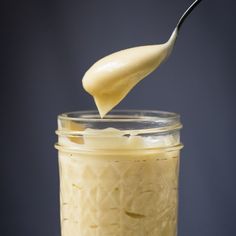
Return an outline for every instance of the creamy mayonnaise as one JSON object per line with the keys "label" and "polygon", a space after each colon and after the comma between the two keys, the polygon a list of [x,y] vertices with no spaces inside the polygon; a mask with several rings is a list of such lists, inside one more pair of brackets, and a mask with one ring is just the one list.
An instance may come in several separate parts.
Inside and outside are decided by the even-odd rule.
{"label": "creamy mayonnaise", "polygon": [[[101,120],[94,115],[75,112],[61,115],[58,120],[58,130],[59,140],[56,146],[59,150],[60,196],[61,236],[148,236],[173,236],[177,235],[179,154],[181,147],[178,128],[173,120],[173,114],[163,113],[150,116],[146,112],[135,113],[128,116],[116,114],[119,121],[112,116],[108,116],[111,120]],[[127,117],[131,118],[129,123],[124,122]],[[142,119],[143,125],[136,125]]]}
{"label": "creamy mayonnaise", "polygon": [[131,48],[114,53],[103,58],[96,62],[85,74],[83,78],[83,86],[86,91],[93,96],[101,117],[103,117],[124,98],[135,85],[158,67],[170,54],[174,45],[177,35],[177,30],[175,29],[170,38],[165,44],[142,46]]}
{"label": "creamy mayonnaise", "polygon": [[[83,137],[77,139],[61,135],[59,139],[60,198],[61,220],[61,236],[101,236],[110,235],[115,236],[150,235],[173,236],[177,235],[178,181],[179,155],[179,148],[173,149],[169,148],[179,144],[179,135],[169,134],[163,134],[159,136],[152,135],[143,137],[134,135],[127,136],[123,134],[122,130],[111,128],[101,130],[91,129],[87,129],[83,131]],[[69,127],[76,130],[81,128],[73,124]]]}
{"label": "creamy mayonnaise", "polygon": [[115,150],[121,149],[125,150],[134,149],[160,148],[166,148],[170,146],[174,146],[180,144],[179,135],[173,134],[169,134],[153,137],[143,137],[133,134],[130,130],[130,135],[126,135],[120,130],[113,128],[108,128],[100,130],[98,129],[90,129],[88,128],[83,131],[83,137],[71,137],[59,136],[59,142],[61,146],[67,146],[72,148],[101,149],[117,149]]}

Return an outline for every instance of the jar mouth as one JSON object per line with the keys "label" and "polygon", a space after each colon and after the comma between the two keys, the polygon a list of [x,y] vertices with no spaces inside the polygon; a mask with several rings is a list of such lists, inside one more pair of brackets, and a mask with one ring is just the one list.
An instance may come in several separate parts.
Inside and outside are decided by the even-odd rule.
{"label": "jar mouth", "polygon": [[[86,129],[96,130],[95,135],[97,134],[97,131],[106,129],[111,127],[119,130],[123,135],[159,133],[181,129],[182,125],[180,121],[180,116],[176,113],[164,111],[142,110],[115,110],[109,113],[105,118],[101,119],[98,112],[94,110],[90,111],[77,111],[64,113],[58,116],[58,130],[55,132],[60,135],[74,136],[83,135]],[[89,133],[92,135],[92,132]]]}
{"label": "jar mouth", "polygon": [[107,115],[103,118],[100,118],[98,111],[94,110],[87,110],[83,111],[79,111],[67,112],[63,113],[58,116],[59,119],[77,121],[86,121],[103,123],[110,122],[133,122],[150,121],[154,121],[167,120],[172,121],[178,119],[179,121],[179,114],[172,112],[163,111],[147,110],[114,110],[112,111]]}
{"label": "jar mouth", "polygon": [[142,134],[159,133],[171,131],[181,129],[182,125],[180,121],[180,116],[176,113],[164,111],[144,110],[114,110],[108,114],[105,118],[101,119],[99,113],[93,109],[89,111],[78,111],[63,113],[58,116],[58,130],[55,132],[59,135],[74,136],[83,135],[86,129],[93,129],[97,131],[106,129],[111,127],[117,129],[124,135],[133,135]]}
{"label": "jar mouth", "polygon": [[179,137],[179,131],[182,126],[179,115],[172,112],[145,110],[114,110],[108,114],[105,118],[101,119],[97,111],[79,111],[64,113],[58,116],[58,129],[56,133],[58,136],[58,143],[56,146],[57,149],[69,149],[72,151],[74,149],[80,152],[83,150],[104,150],[108,151],[115,150],[136,150],[160,150],[170,148],[178,149],[182,148]]}

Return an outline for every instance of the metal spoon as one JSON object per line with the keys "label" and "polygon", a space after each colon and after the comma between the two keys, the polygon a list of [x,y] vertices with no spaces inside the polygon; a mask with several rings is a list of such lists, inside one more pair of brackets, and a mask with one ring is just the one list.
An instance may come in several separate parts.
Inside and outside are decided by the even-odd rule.
{"label": "metal spoon", "polygon": [[194,9],[202,0],[197,0],[190,5],[190,6],[184,13],[179,20],[179,22],[178,22],[176,27],[177,31],[179,31],[183,23],[187,17]]}
{"label": "metal spoon", "polygon": [[171,53],[173,48],[175,44],[175,42],[177,38],[177,36],[182,25],[185,20],[189,15],[196,7],[202,0],[195,0],[184,13],[179,20],[171,35],[171,36],[167,42],[166,41],[166,45],[170,46],[169,47],[169,52],[168,52],[166,57],[165,60],[167,60],[167,59]]}
{"label": "metal spoon", "polygon": [[101,59],[91,66],[85,74],[83,78],[83,86],[86,91],[93,96],[101,117],[103,117],[121,101],[135,85],[152,72],[163,62],[169,57],[175,44],[178,32],[186,18],[201,1],[202,0],[196,0],[184,13],[178,22],[170,38],[166,43],[153,45],[142,46],[126,49],[109,55]]}

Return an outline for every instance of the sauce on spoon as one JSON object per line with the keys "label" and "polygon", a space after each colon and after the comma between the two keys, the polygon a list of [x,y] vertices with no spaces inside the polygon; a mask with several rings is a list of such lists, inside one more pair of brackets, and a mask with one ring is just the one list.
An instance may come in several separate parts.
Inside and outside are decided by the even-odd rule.
{"label": "sauce on spoon", "polygon": [[167,42],[163,44],[135,47],[120,51],[107,56],[101,59],[92,66],[85,74],[83,78],[83,86],[86,91],[93,96],[101,117],[102,118],[126,96],[135,85],[158,67],[161,63],[167,59],[171,52],[175,43],[179,30],[185,20],[193,10],[202,0],[195,0],[181,17],[177,24],[177,25],[170,38]]}
{"label": "sauce on spoon", "polygon": [[166,43],[157,45],[140,46],[119,51],[109,55],[96,62],[85,74],[82,81],[84,89],[93,96],[101,117],[103,117],[123,99],[135,85],[152,72],[164,61],[165,61],[172,51],[177,35],[177,30],[175,29],[170,38]]}

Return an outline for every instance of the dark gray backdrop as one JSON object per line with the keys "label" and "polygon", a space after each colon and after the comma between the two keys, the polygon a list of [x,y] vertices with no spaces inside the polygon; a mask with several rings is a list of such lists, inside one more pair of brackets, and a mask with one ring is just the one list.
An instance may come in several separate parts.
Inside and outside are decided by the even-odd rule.
{"label": "dark gray backdrop", "polygon": [[[1,7],[3,19],[1,51],[2,60],[1,75],[1,146],[0,179],[1,183],[0,204],[0,236],[59,236],[58,181],[57,153],[53,147],[55,140],[56,118],[57,114],[66,111],[89,109],[96,109],[92,98],[83,91],[81,81],[83,75],[90,65],[103,56],[118,50],[134,46],[164,42],[169,36],[180,15],[191,2],[190,0],[122,0],[52,1],[1,1]],[[134,89],[117,108],[157,109],[177,112],[181,114],[183,123],[182,140],[185,145],[182,155],[180,182],[179,236],[236,236],[236,190],[235,119],[236,115],[235,74],[235,22],[235,1],[204,0],[199,7],[183,26],[173,53],[169,60]]]}

